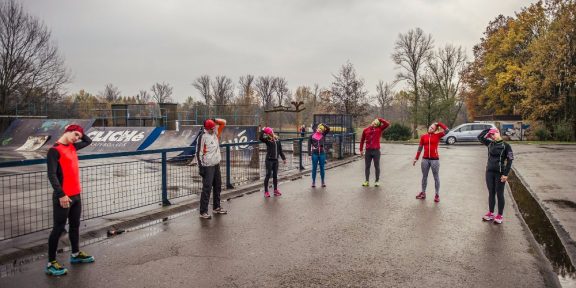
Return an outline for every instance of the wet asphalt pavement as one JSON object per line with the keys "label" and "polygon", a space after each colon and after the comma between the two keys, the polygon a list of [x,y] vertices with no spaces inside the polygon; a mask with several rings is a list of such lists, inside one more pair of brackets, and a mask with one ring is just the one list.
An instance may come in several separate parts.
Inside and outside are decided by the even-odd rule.
{"label": "wet asphalt pavement", "polygon": [[479,145],[459,145],[441,149],[441,203],[433,203],[433,176],[429,176],[428,200],[420,201],[414,198],[420,187],[421,168],[411,166],[417,146],[383,144],[381,187],[360,187],[364,177],[363,161],[358,161],[327,171],[328,188],[310,188],[310,177],[279,184],[284,196],[265,199],[261,192],[234,199],[222,205],[231,212],[208,220],[199,220],[197,210],[171,220],[82,247],[96,257],[96,263],[72,266],[64,261],[69,256],[67,252],[57,257],[70,268],[69,275],[61,277],[49,277],[43,274],[44,260],[34,261],[0,279],[0,287],[307,287],[546,287],[546,264],[533,249],[507,194],[504,225],[481,222],[481,217],[487,210],[487,193],[484,180],[486,149]]}

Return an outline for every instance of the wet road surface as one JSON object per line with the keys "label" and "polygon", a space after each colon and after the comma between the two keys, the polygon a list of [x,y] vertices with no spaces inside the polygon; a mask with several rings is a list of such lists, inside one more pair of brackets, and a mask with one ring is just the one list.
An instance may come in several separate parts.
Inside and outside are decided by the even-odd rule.
{"label": "wet road surface", "polygon": [[433,176],[429,176],[428,199],[422,202],[414,198],[420,187],[420,166],[412,167],[412,162],[417,146],[385,144],[383,148],[381,187],[360,187],[364,177],[363,160],[327,171],[328,187],[311,189],[309,177],[281,184],[282,197],[265,199],[260,192],[223,203],[230,215],[215,216],[212,220],[199,220],[197,210],[172,220],[82,247],[97,258],[95,263],[73,267],[65,261],[69,256],[67,252],[57,257],[70,268],[69,275],[62,277],[48,277],[43,274],[45,260],[34,261],[19,268],[0,280],[0,287],[323,287],[543,287],[551,285],[545,281],[546,266],[529,243],[528,237],[507,198],[504,224],[500,226],[480,221],[487,208],[487,193],[484,180],[486,149],[480,145],[456,146],[441,149],[441,203],[433,203]]}

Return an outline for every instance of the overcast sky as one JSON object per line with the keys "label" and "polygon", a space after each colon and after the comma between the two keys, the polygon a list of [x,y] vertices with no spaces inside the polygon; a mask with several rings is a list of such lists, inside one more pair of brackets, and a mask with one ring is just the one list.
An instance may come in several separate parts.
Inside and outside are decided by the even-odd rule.
{"label": "overcast sky", "polygon": [[251,74],[258,76],[269,75],[285,77],[292,91],[299,86],[317,83],[322,87],[329,87],[333,76],[347,60],[354,64],[358,75],[364,79],[368,90],[373,94],[378,80],[392,82],[397,72],[390,57],[399,34],[417,27],[432,35],[436,48],[449,43],[464,47],[469,58],[473,58],[471,48],[478,43],[488,23],[499,14],[513,16],[515,12],[535,1],[514,0],[286,0],[65,0],[21,0],[26,10],[41,19],[48,27],[74,79],[66,88],[69,93],[84,89],[93,94],[103,91],[106,84],[111,83],[118,87],[124,96],[134,96],[140,89],[149,90],[155,82],[166,82],[174,87],[173,99],[182,101],[189,96],[201,99],[191,84],[199,75],[227,75],[236,84],[240,75]]}

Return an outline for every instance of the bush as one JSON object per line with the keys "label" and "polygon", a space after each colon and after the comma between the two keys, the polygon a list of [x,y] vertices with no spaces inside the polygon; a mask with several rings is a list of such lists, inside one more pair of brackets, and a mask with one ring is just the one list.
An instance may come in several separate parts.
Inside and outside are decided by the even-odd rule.
{"label": "bush", "polygon": [[543,128],[538,128],[534,133],[538,139],[538,140],[542,141],[546,141],[550,139],[551,139],[551,134],[547,129]]}
{"label": "bush", "polygon": [[567,123],[558,123],[554,128],[554,140],[561,141],[571,141],[573,138],[571,126]]}
{"label": "bush", "polygon": [[398,141],[405,141],[410,139],[412,135],[411,130],[409,127],[398,123],[394,123],[387,129],[385,131],[382,136],[384,138],[387,140]]}

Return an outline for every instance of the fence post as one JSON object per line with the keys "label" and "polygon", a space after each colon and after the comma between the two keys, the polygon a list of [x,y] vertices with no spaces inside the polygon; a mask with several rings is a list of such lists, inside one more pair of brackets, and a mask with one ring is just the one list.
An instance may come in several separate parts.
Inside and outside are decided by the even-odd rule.
{"label": "fence post", "polygon": [[226,145],[226,188],[229,189],[233,189],[234,187],[231,182],[231,163],[230,154],[231,156],[230,149],[230,145]]}
{"label": "fence post", "polygon": [[353,132],[352,137],[353,137],[352,146],[353,155],[356,155],[355,148],[356,137],[356,133],[354,132]]}
{"label": "fence post", "polygon": [[167,189],[167,156],[166,152],[162,152],[162,163],[161,161],[162,169],[162,206],[167,206],[171,205],[170,201],[168,200]]}
{"label": "fence post", "polygon": [[303,139],[305,138],[301,137],[299,140],[299,168],[300,170],[304,170],[303,161]]}
{"label": "fence post", "polygon": [[343,154],[342,150],[343,146],[342,141],[343,143],[343,134],[339,134],[339,144],[338,142],[339,148],[339,153],[338,157],[340,157],[337,159],[343,159]]}

